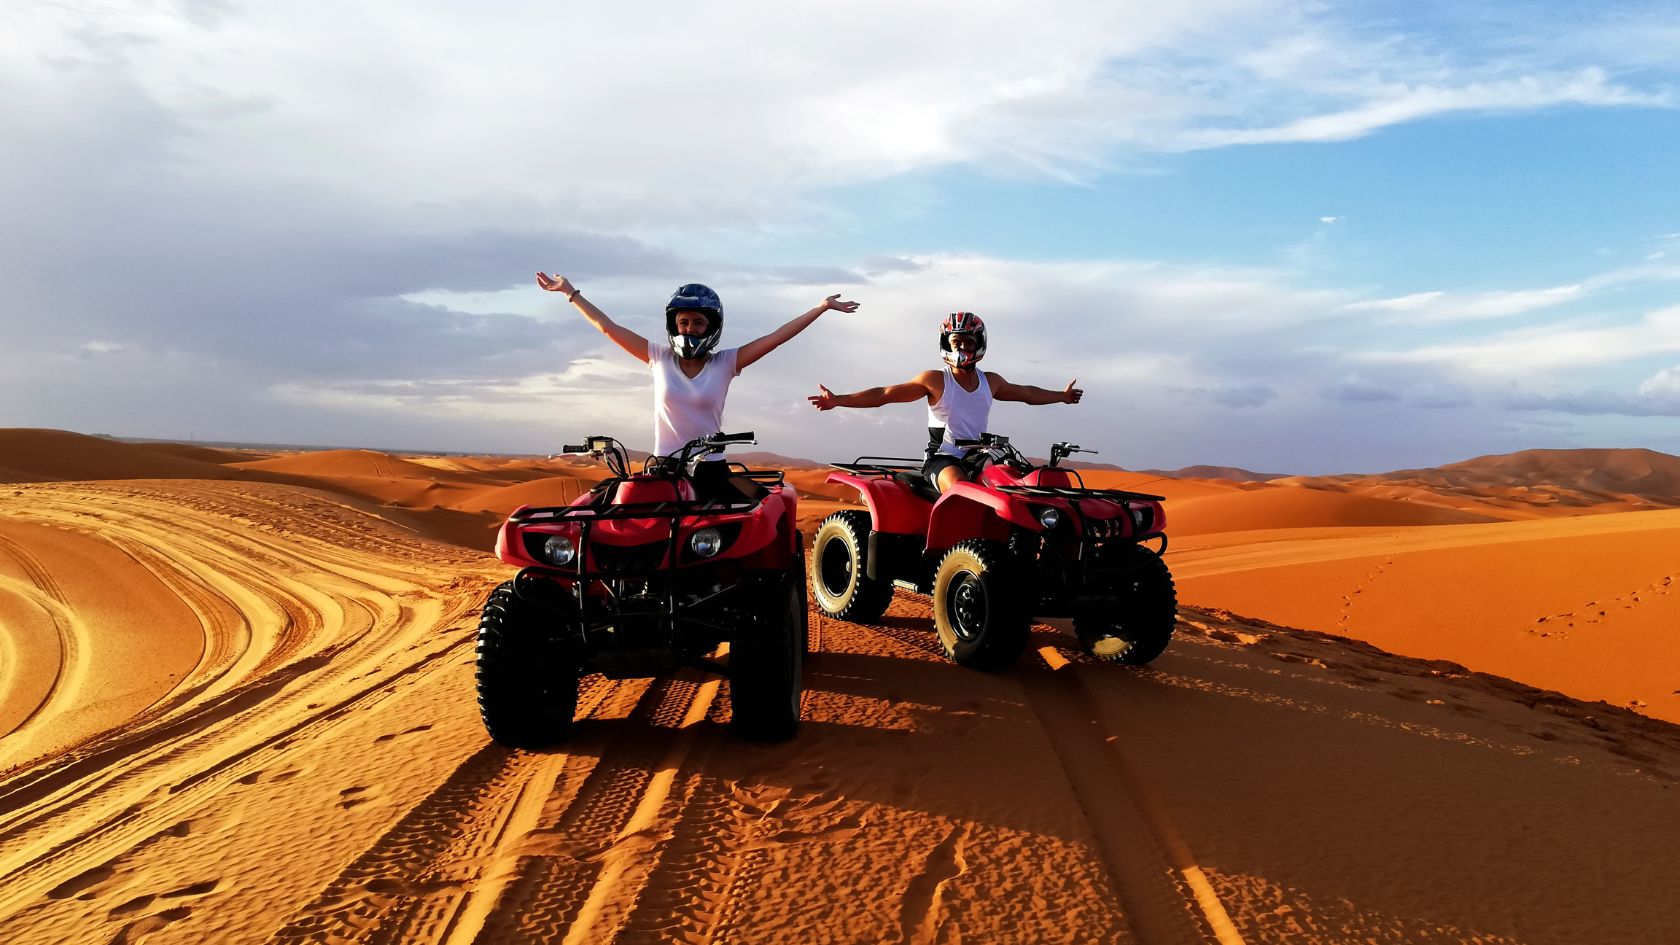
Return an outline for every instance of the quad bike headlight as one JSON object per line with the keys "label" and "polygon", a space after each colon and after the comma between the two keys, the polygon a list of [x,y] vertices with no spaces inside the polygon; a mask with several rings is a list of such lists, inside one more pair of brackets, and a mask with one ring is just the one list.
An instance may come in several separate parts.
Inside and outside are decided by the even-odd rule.
{"label": "quad bike headlight", "polygon": [[710,558],[722,550],[723,544],[722,536],[719,529],[708,527],[697,530],[691,535],[689,541],[689,546],[695,555],[701,558]]}
{"label": "quad bike headlight", "polygon": [[565,566],[570,564],[576,559],[576,546],[570,538],[560,535],[552,535],[546,539],[542,547],[543,557],[551,564],[558,566]]}
{"label": "quad bike headlight", "polygon": [[1047,530],[1052,530],[1056,528],[1062,520],[1062,514],[1060,510],[1052,507],[1047,507],[1040,511],[1038,517],[1040,524]]}

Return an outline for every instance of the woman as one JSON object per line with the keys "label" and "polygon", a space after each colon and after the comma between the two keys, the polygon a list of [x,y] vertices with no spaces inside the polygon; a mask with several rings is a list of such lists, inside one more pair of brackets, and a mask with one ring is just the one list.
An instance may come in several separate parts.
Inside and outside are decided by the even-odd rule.
{"label": "woman", "polygon": [[[860,305],[854,301],[841,301],[838,293],[770,333],[738,348],[716,350],[723,326],[723,309],[718,294],[703,284],[685,284],[678,289],[666,306],[667,346],[652,345],[636,332],[617,324],[585,297],[564,277],[538,272],[535,279],[542,289],[560,293],[600,331],[629,354],[650,366],[653,379],[655,424],[653,453],[666,456],[694,438],[722,430],[722,411],[730,383],[737,374],[802,331],[826,311],[855,312]],[[697,486],[705,493],[729,477],[723,455],[714,453],[695,475]]]}

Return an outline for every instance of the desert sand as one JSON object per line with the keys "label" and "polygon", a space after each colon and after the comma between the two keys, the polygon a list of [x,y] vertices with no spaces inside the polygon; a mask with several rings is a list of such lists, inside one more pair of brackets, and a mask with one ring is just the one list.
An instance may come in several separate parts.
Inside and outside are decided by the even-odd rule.
{"label": "desert sand", "polygon": [[[1680,590],[1680,460],[1642,451],[1540,451],[1378,476],[1233,481],[1092,470],[1087,483],[1165,494],[1181,618],[1175,642],[1147,669],[1092,663],[1057,626],[1037,627],[1028,653],[1007,673],[966,671],[940,656],[926,600],[902,592],[878,625],[811,619],[819,650],[807,665],[805,725],[791,742],[751,744],[729,734],[729,685],[704,676],[583,683],[578,736],[559,750],[515,753],[487,740],[472,697],[473,632],[484,595],[512,572],[487,551],[497,522],[517,505],[566,502],[606,473],[583,460],[391,455],[359,450],[284,453],[127,443],[57,431],[0,430],[0,943],[404,942],[1407,943],[1669,943],[1680,923]],[[791,463],[806,529],[849,500],[816,469]]]}

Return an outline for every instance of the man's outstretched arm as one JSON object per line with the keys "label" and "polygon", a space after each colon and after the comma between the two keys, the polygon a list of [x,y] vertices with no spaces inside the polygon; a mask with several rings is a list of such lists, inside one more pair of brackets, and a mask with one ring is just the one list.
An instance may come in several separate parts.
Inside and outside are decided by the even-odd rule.
{"label": "man's outstretched arm", "polygon": [[1061,403],[1075,404],[1080,402],[1084,391],[1074,386],[1078,380],[1070,381],[1066,388],[1058,391],[1029,385],[1012,384],[996,374],[988,372],[987,376],[990,383],[994,400],[1019,402],[1035,405],[1041,405]]}
{"label": "man's outstretched arm", "polygon": [[845,394],[836,394],[819,383],[819,394],[808,397],[809,402],[819,410],[828,410],[837,407],[871,408],[893,403],[908,403],[934,394],[929,385],[929,375],[936,372],[927,372],[911,380],[903,383],[867,389]]}

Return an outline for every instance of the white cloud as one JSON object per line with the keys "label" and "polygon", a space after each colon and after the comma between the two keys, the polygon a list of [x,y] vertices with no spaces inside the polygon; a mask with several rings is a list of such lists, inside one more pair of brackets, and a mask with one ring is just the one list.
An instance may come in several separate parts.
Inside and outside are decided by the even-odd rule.
{"label": "white cloud", "polygon": [[1680,397],[1680,364],[1676,366],[1660,370],[1642,382],[1637,389],[1639,394],[1643,396],[1657,396]]}
{"label": "white cloud", "polygon": [[1461,321],[1502,318],[1563,304],[1579,298],[1584,294],[1584,285],[1574,284],[1541,289],[1476,293],[1421,292],[1395,298],[1354,302],[1343,307],[1348,311],[1373,311],[1405,314],[1411,323]]}
{"label": "white cloud", "polygon": [[84,357],[96,357],[106,355],[121,354],[131,350],[131,346],[122,343],[99,340],[93,340],[82,345],[79,350]]}
{"label": "white cloud", "polygon": [[1331,225],[1344,221],[1345,217],[1339,216],[1322,216],[1318,218],[1320,223]]}
{"label": "white cloud", "polygon": [[122,100],[152,126],[151,158],[167,171],[286,189],[306,184],[377,207],[386,216],[424,222],[469,212],[483,225],[578,225],[651,236],[712,226],[825,219],[833,212],[807,202],[816,189],[956,164],[1074,181],[1113,167],[1128,154],[1274,142],[1347,140],[1389,125],[1446,113],[1546,108],[1558,105],[1665,106],[1670,95],[1620,84],[1600,67],[1561,71],[1549,62],[1480,56],[1336,23],[1333,11],[1302,12],[1273,0],[1208,0],[1174,5],[1076,0],[1041,5],[871,1],[802,7],[797,17],[768,0],[725,5],[569,6],[563,16],[536,0],[500,4],[494,12],[467,6],[303,1],[281,5],[190,7],[159,3],[115,7],[87,2],[28,6],[11,20],[0,63],[0,97],[15,136],[64,135],[67,115],[98,119],[101,101]]}
{"label": "white cloud", "polygon": [[1658,354],[1680,351],[1680,304],[1645,314],[1636,323],[1592,328],[1546,326],[1505,332],[1484,340],[1460,343],[1428,345],[1405,351],[1361,353],[1359,357],[1373,361],[1438,364],[1476,376],[1537,376],[1548,372],[1609,365]]}
{"label": "white cloud", "polygon": [[1442,291],[1429,291],[1388,299],[1362,301],[1346,305],[1342,308],[1351,311],[1369,311],[1412,312],[1428,308],[1445,295]]}
{"label": "white cloud", "polygon": [[1361,137],[1385,127],[1450,113],[1525,110],[1561,105],[1671,107],[1676,101],[1669,92],[1645,92],[1611,82],[1601,69],[1591,68],[1567,75],[1529,75],[1492,81],[1477,81],[1461,85],[1381,83],[1362,90],[1363,101],[1352,107],[1306,117],[1271,126],[1247,129],[1212,129],[1185,134],[1185,140],[1197,147],[1218,147],[1242,144],[1343,141]]}

